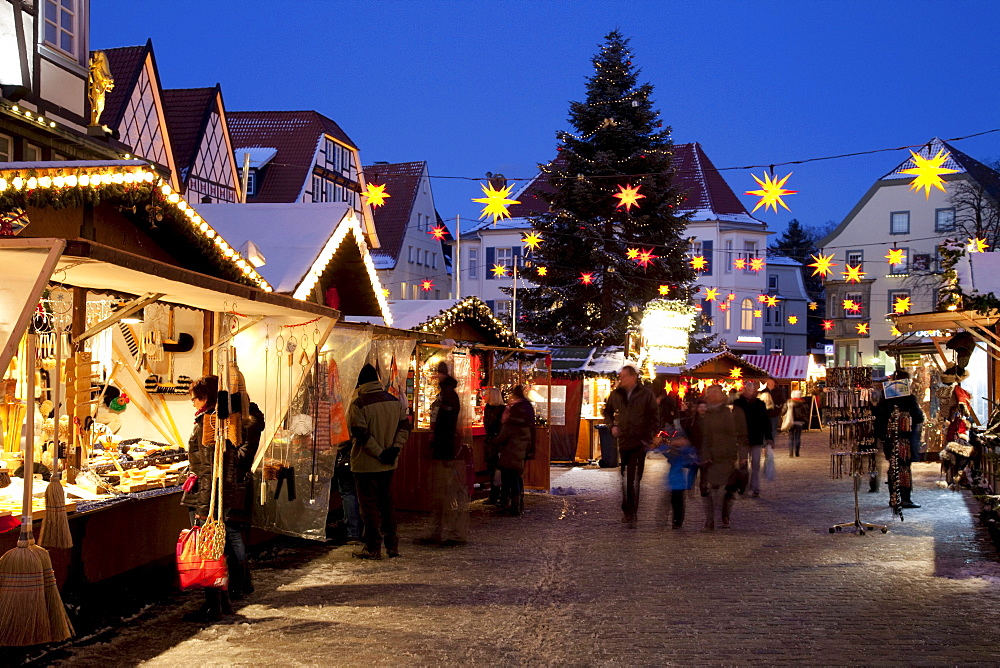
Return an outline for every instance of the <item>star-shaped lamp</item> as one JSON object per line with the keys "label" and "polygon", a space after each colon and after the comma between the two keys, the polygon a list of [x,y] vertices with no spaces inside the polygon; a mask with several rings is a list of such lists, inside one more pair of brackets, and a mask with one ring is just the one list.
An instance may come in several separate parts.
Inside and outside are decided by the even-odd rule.
{"label": "star-shaped lamp", "polygon": [[436,240],[443,240],[446,236],[447,232],[447,228],[443,226],[436,226],[431,228],[428,233],[432,235]]}
{"label": "star-shaped lamp", "polygon": [[727,297],[727,301],[732,301],[736,299],[737,297],[735,293],[728,293]]}
{"label": "star-shaped lamp", "polygon": [[522,237],[522,243],[527,246],[529,250],[535,250],[541,242],[542,238],[536,231],[532,230],[531,232]]}
{"label": "star-shaped lamp", "polygon": [[846,311],[855,312],[859,310],[859,305],[852,299],[844,299],[842,303],[842,308]]}
{"label": "star-shaped lamp", "polygon": [[849,265],[845,265],[846,272],[841,272],[847,282],[859,283],[867,273],[862,271],[862,265],[859,264],[855,266]]}
{"label": "star-shaped lamp", "polygon": [[894,325],[892,325],[890,331],[891,335],[897,337],[901,336],[902,335],[900,330]]}
{"label": "star-shaped lamp", "polygon": [[580,278],[581,283],[585,285],[592,285],[594,278],[593,273],[581,273]]}
{"label": "star-shaped lamp", "polygon": [[384,297],[388,298],[391,294],[389,289],[387,288],[382,288],[382,293]]}
{"label": "star-shaped lamp", "polygon": [[906,258],[905,251],[904,249],[893,248],[888,250],[888,253],[884,256],[890,265],[899,265],[904,263]]}
{"label": "star-shaped lamp", "polygon": [[764,258],[751,258],[750,263],[750,270],[756,272],[760,272],[764,267]]}
{"label": "star-shaped lamp", "polygon": [[631,260],[635,260],[639,255],[639,250],[635,248],[629,248],[626,252],[627,259]]}
{"label": "star-shaped lamp", "polygon": [[503,218],[511,218],[510,214],[508,210],[508,205],[520,203],[518,200],[514,200],[510,198],[514,185],[503,186],[499,189],[494,188],[493,184],[490,183],[486,185],[480,184],[485,196],[482,198],[472,198],[472,201],[484,204],[480,219],[484,218],[488,216],[492,216],[494,225],[499,220]]}
{"label": "star-shaped lamp", "polygon": [[655,256],[652,249],[645,249],[640,252],[636,258],[636,262],[641,266],[645,268],[650,264],[652,260],[657,258],[659,256]]}
{"label": "star-shaped lamp", "polygon": [[642,185],[633,186],[630,184],[626,186],[619,185],[619,192],[614,194],[613,197],[618,198],[620,203],[616,206],[616,210],[624,206],[627,212],[634,206],[639,209],[638,199],[647,197],[638,192]]}
{"label": "star-shaped lamp", "polygon": [[770,174],[765,173],[763,182],[756,175],[750,174],[761,187],[759,190],[745,191],[749,195],[755,195],[760,198],[752,213],[762,206],[765,206],[765,211],[770,207],[776,214],[778,205],[790,211],[781,197],[799,192],[783,188],[785,183],[791,175],[791,173],[780,179],[776,177],[772,179]]}
{"label": "star-shaped lamp", "polygon": [[897,297],[893,305],[893,312],[896,314],[903,314],[909,311],[911,307],[911,298],[907,296],[908,297]]}
{"label": "star-shaped lamp", "polygon": [[832,329],[835,323],[831,320],[824,320],[821,326],[824,331],[828,331]]}
{"label": "star-shaped lamp", "polygon": [[547,267],[541,266],[537,268],[537,274],[540,276],[546,276],[548,271]]}
{"label": "star-shaped lamp", "polygon": [[665,296],[669,294],[670,289],[668,285],[660,285],[658,289],[659,294],[663,296]]}
{"label": "star-shaped lamp", "polygon": [[755,318],[759,318],[763,317],[761,309],[757,309],[755,310],[754,311],[754,316]]}
{"label": "star-shaped lamp", "polygon": [[858,334],[865,335],[869,333],[869,323],[857,323],[856,328]]}
{"label": "star-shaped lamp", "polygon": [[967,249],[969,253],[976,252],[985,252],[989,246],[986,244],[985,240],[977,237],[978,238],[969,238],[968,243]]}
{"label": "star-shaped lamp", "polygon": [[434,286],[433,280],[423,280],[420,285],[422,291],[430,291]]}
{"label": "star-shaped lamp", "polygon": [[707,259],[703,256],[695,256],[690,259],[690,263],[693,269],[697,271],[704,271],[707,267]]}
{"label": "star-shaped lamp", "polygon": [[742,369],[738,367],[733,367],[730,371],[729,377],[733,379],[738,379],[742,378]]}
{"label": "star-shaped lamp", "polygon": [[793,325],[797,324],[798,320],[798,316],[794,315],[790,315],[789,317],[788,315],[788,323],[792,325]]}
{"label": "star-shaped lamp", "polygon": [[706,288],[705,300],[710,301],[715,301],[718,296],[718,288]]}
{"label": "star-shaped lamp", "polygon": [[386,184],[377,185],[373,183],[366,183],[366,191],[362,195],[370,206],[375,207],[383,206],[387,198],[392,197],[386,191]]}
{"label": "star-shaped lamp", "polygon": [[776,307],[779,300],[776,296],[772,295],[768,295],[765,300],[766,306],[771,307]]}
{"label": "star-shaped lamp", "polygon": [[735,269],[740,270],[745,270],[746,266],[746,260],[743,258],[737,258],[734,262]]}
{"label": "star-shaped lamp", "polygon": [[768,294],[759,294],[757,297],[757,302],[762,304],[766,302],[768,298]]}
{"label": "star-shaped lamp", "polygon": [[813,301],[808,302],[808,309],[812,311],[818,310],[818,306],[817,302]]}
{"label": "star-shaped lamp", "polygon": [[834,254],[826,255],[821,254],[817,255],[811,255],[814,262],[807,266],[814,268],[812,276],[819,276],[824,278],[830,276],[833,272],[833,267],[838,266],[832,262]]}
{"label": "star-shaped lamp", "polygon": [[507,275],[507,267],[502,264],[496,264],[492,267],[492,271],[495,277],[503,277]]}
{"label": "star-shaped lamp", "polygon": [[914,167],[900,170],[900,174],[908,174],[916,176],[910,184],[910,190],[919,191],[922,187],[925,192],[925,199],[929,199],[929,192],[932,187],[944,192],[942,174],[957,173],[958,170],[941,167],[951,154],[941,149],[933,158],[925,158],[910,150]]}

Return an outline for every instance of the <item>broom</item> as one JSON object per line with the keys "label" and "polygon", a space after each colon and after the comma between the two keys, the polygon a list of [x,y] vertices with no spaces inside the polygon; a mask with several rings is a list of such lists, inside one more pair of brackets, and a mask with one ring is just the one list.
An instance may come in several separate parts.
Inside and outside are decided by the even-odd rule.
{"label": "broom", "polygon": [[60,398],[60,369],[62,350],[62,330],[56,329],[55,358],[56,362],[52,387],[52,400],[54,405],[53,418],[55,427],[54,434],[53,474],[47,487],[45,495],[46,510],[38,543],[44,547],[59,548],[71,548],[73,544],[67,517],[65,492],[61,483],[62,469],[59,457],[60,443],[59,430],[60,418],[59,414]]}
{"label": "broom", "polygon": [[[34,445],[34,411],[29,411],[27,416],[26,445],[24,449],[24,482],[22,527],[17,546],[0,557],[0,646],[22,646],[66,640],[73,633],[57,588],[50,558],[44,548],[35,545],[32,530],[32,496]],[[34,353],[33,334],[28,333],[27,359],[32,360]],[[28,374],[28,397],[34,397],[34,381],[33,374]]]}

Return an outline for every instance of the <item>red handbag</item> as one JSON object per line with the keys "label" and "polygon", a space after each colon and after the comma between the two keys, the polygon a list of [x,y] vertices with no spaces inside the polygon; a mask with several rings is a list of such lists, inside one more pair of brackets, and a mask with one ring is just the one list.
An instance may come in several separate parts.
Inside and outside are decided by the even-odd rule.
{"label": "red handbag", "polygon": [[209,587],[226,589],[228,585],[228,574],[225,554],[219,560],[208,560],[198,554],[197,546],[200,527],[195,527],[181,531],[177,543],[176,554],[181,590]]}

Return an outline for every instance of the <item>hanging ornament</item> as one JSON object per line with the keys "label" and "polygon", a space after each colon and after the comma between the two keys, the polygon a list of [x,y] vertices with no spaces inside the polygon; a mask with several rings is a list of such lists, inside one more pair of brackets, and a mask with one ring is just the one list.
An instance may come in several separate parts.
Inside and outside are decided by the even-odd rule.
{"label": "hanging ornament", "polygon": [[896,314],[903,314],[909,311],[911,307],[911,298],[907,296],[905,297],[897,297],[893,305],[893,312]]}
{"label": "hanging ornament", "polygon": [[390,290],[387,288],[382,288],[382,292],[383,296],[387,298],[390,297]]}
{"label": "hanging ornament", "polygon": [[634,187],[630,184],[626,186],[619,185],[619,192],[611,196],[619,199],[619,203],[616,207],[616,210],[624,206],[628,213],[633,205],[639,209],[638,199],[645,198],[646,196],[638,192],[642,185],[637,185]]}
{"label": "hanging ornament", "polygon": [[436,226],[432,228],[428,232],[435,240],[444,240],[446,236],[447,232],[447,228],[443,226]]}
{"label": "hanging ornament", "polygon": [[729,302],[724,301],[719,303],[718,306],[719,309],[724,311],[729,310],[730,306]]}
{"label": "hanging ornament", "polygon": [[968,252],[972,253],[975,252],[985,252],[989,247],[983,239],[976,237],[978,238],[969,238],[969,242],[967,248]]}
{"label": "hanging ornament", "polygon": [[718,288],[706,288],[705,301],[715,301],[718,295]]}
{"label": "hanging ornament", "polygon": [[929,192],[932,187],[936,188],[943,192],[945,191],[943,184],[942,174],[956,173],[958,170],[941,167],[951,154],[940,149],[934,158],[925,158],[910,150],[914,167],[902,170],[898,173],[914,175],[915,177],[910,184],[910,190],[919,191],[922,187],[925,192],[925,199],[929,199]]}
{"label": "hanging ornament", "polygon": [[522,243],[526,246],[532,251],[536,249],[540,243],[542,239],[540,235],[533,230],[522,238]]}
{"label": "hanging ornament", "polygon": [[884,256],[890,265],[896,266],[904,263],[906,258],[904,249],[893,248],[888,250],[888,253]]}
{"label": "hanging ornament", "polygon": [[495,277],[505,277],[507,274],[507,267],[502,264],[494,264],[492,271]]}
{"label": "hanging ornament", "polygon": [[537,268],[537,272],[538,276],[546,276],[547,274],[547,267],[541,266]]}
{"label": "hanging ornament", "polygon": [[434,286],[433,281],[428,279],[429,280],[423,280],[420,285],[422,291],[430,291]]}
{"label": "hanging ornament", "polygon": [[821,326],[824,331],[830,331],[834,326],[834,322],[831,320],[824,320]]}
{"label": "hanging ornament", "polygon": [[890,331],[891,335],[895,337],[898,337],[902,335],[902,334],[898,328],[894,325],[892,325]]}
{"label": "hanging ornament", "polygon": [[777,296],[771,295],[767,295],[765,302],[767,307],[776,307],[779,300],[778,300]]}
{"label": "hanging ornament", "polygon": [[862,265],[858,264],[857,266],[845,265],[846,271],[840,273],[844,276],[844,280],[851,283],[860,283],[866,274],[867,273],[862,271]]}
{"label": "hanging ornament", "polygon": [[665,296],[669,294],[670,289],[668,285],[660,285],[658,290],[660,295]]}
{"label": "hanging ornament", "polygon": [[845,311],[849,311],[853,313],[859,312],[861,309],[861,304],[851,299],[844,299],[842,305],[842,306]]}
{"label": "hanging ornament", "polygon": [[494,188],[493,182],[488,184],[480,184],[485,196],[482,198],[472,198],[472,201],[484,204],[483,209],[479,218],[481,219],[492,215],[494,226],[499,219],[511,217],[508,209],[508,205],[521,203],[517,200],[509,199],[513,189],[513,184],[507,186],[503,186],[499,189]]}
{"label": "hanging ornament", "polygon": [[742,258],[739,258],[734,261],[734,267],[738,270],[746,270],[746,260]]}
{"label": "hanging ornament", "polygon": [[756,272],[760,272],[764,267],[764,258],[751,258],[750,263],[750,270]]}
{"label": "hanging ornament", "polygon": [[593,282],[593,274],[588,272],[589,273],[581,273],[580,278],[581,283],[585,285],[591,285]]}
{"label": "hanging ornament", "polygon": [[762,311],[761,309],[758,309],[754,310],[754,316],[755,318],[759,318],[763,317]]}
{"label": "hanging ornament", "polygon": [[758,196],[760,199],[752,211],[752,213],[757,211],[761,206],[765,206],[765,212],[769,207],[777,214],[777,206],[780,205],[790,211],[781,198],[791,194],[795,194],[799,191],[794,191],[788,190],[783,187],[785,183],[791,175],[791,171],[789,174],[779,180],[775,177],[772,181],[771,175],[767,173],[764,174],[764,181],[761,181],[756,175],[750,174],[754,179],[762,188],[758,190],[746,191],[745,194]]}
{"label": "hanging ornament", "polygon": [[762,304],[766,302],[769,295],[765,294],[759,294],[757,297],[757,302]]}
{"label": "hanging ornament", "polygon": [[798,316],[794,315],[790,315],[789,317],[788,315],[788,323],[792,325],[793,325],[797,324],[798,320]]}
{"label": "hanging ornament", "polygon": [[626,252],[626,258],[630,260],[636,260],[639,255],[640,251],[635,248],[629,248]]}
{"label": "hanging ornament", "polygon": [[813,301],[808,302],[808,308],[811,312],[812,311],[818,310],[818,306],[817,302]]}
{"label": "hanging ornament", "polygon": [[856,328],[858,334],[865,335],[869,333],[869,323],[857,323]]}
{"label": "hanging ornament", "polygon": [[362,195],[370,206],[375,207],[379,207],[384,205],[387,198],[392,197],[386,191],[386,184],[377,185],[373,183],[366,183],[366,191]]}
{"label": "hanging ornament", "polygon": [[639,253],[636,259],[637,263],[644,268],[648,267],[652,260],[657,258],[659,256],[655,256],[652,249],[644,250]]}
{"label": "hanging ornament", "polygon": [[813,267],[814,269],[812,276],[819,276],[823,278],[830,276],[833,272],[833,267],[838,266],[832,262],[834,254],[826,255],[821,254],[817,255],[811,255],[814,262],[808,265],[809,267]]}
{"label": "hanging ornament", "polygon": [[707,269],[707,261],[705,257],[700,255],[690,258],[690,263],[693,269],[697,271],[703,271]]}
{"label": "hanging ornament", "polygon": [[742,369],[738,367],[733,367],[730,371],[729,377],[733,379],[738,379],[742,378]]}
{"label": "hanging ornament", "polygon": [[737,296],[736,295],[735,293],[728,293],[727,297],[727,301],[731,301],[735,300]]}

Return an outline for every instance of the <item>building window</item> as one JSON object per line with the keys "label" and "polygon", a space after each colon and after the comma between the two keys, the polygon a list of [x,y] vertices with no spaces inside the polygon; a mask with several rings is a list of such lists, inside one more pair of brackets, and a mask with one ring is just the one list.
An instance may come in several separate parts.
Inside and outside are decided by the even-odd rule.
{"label": "building window", "polygon": [[478,279],[478,249],[472,248],[468,250],[467,270],[469,278],[474,279]]}
{"label": "building window", "polygon": [[770,349],[770,351],[775,352],[783,352],[783,337],[775,337],[773,344],[773,348]]}
{"label": "building window", "polygon": [[769,353],[772,349],[772,345],[771,338],[765,336],[764,341],[764,349],[766,353]]}
{"label": "building window", "polygon": [[909,256],[910,258],[909,248],[896,249],[903,251],[903,261],[897,264],[889,264],[889,275],[907,275],[909,272]]}
{"label": "building window", "polygon": [[408,263],[412,263],[414,262],[413,251],[414,250],[412,246],[408,246]]}
{"label": "building window", "polygon": [[[422,257],[422,252],[420,249],[416,249],[416,264],[421,265],[425,264],[424,263]],[[426,253],[425,250],[424,253]]]}
{"label": "building window", "polygon": [[849,318],[860,319],[864,317],[866,310],[866,306],[863,301],[864,296],[862,292],[848,292],[844,294],[844,300],[850,300],[856,304],[861,304],[861,308],[854,312],[844,309],[844,317]]}
{"label": "building window", "polygon": [[6,135],[0,135],[0,162],[13,162],[13,142],[12,138]]}
{"label": "building window", "polygon": [[256,183],[257,177],[256,170],[250,170],[247,176],[247,185],[246,192],[247,196],[253,196],[256,191]]}
{"label": "building window", "polygon": [[401,299],[405,300],[407,297],[407,287],[408,287],[406,282],[401,282],[400,297]]}
{"label": "building window", "polygon": [[497,300],[494,305],[494,314],[497,318],[506,323],[510,321],[511,315],[512,300]]}
{"label": "building window", "polygon": [[508,268],[512,267],[513,263],[513,255],[512,248],[505,248],[497,247],[495,250],[495,263]]}
{"label": "building window", "polygon": [[417,218],[417,230],[422,232],[423,228],[423,215],[419,212],[416,214]]}
{"label": "building window", "polygon": [[734,260],[733,253],[733,242],[731,239],[725,241],[724,273],[732,273]]}
{"label": "building window", "polygon": [[910,230],[910,214],[908,210],[904,212],[892,212],[890,215],[890,234],[909,234]]}
{"label": "building window", "polygon": [[778,276],[775,274],[768,274],[768,288],[771,290],[778,290]]}
{"label": "building window", "polygon": [[438,265],[437,264],[437,254],[436,252],[431,254],[431,264],[432,268],[437,269]]}
{"label": "building window", "polygon": [[[910,290],[904,289],[900,290],[889,290],[887,294],[887,305],[888,303],[887,313],[894,313],[897,300],[904,298],[909,299],[911,295]],[[912,311],[912,304],[911,309]]]}
{"label": "building window", "polygon": [[731,318],[732,308],[728,306],[724,311],[724,331],[731,331]]}
{"label": "building window", "polygon": [[846,252],[846,264],[853,266],[861,266],[863,263],[863,251],[859,250],[852,250]]}
{"label": "building window", "polygon": [[940,232],[949,232],[955,230],[955,209],[953,208],[935,209],[935,231]]}
{"label": "building window", "polygon": [[774,321],[776,325],[781,325],[784,321],[784,304],[779,302],[775,308],[774,306],[775,315],[775,319]]}
{"label": "building window", "polygon": [[757,241],[744,241],[744,250],[742,254],[742,257],[745,261],[744,273],[751,273],[751,260],[757,257]]}
{"label": "building window", "polygon": [[79,22],[77,0],[44,0],[44,41],[46,45],[54,47],[76,58],[76,39]]}
{"label": "building window", "polygon": [[754,329],[754,303],[750,298],[745,298],[741,304],[741,330],[744,332],[752,332]]}

